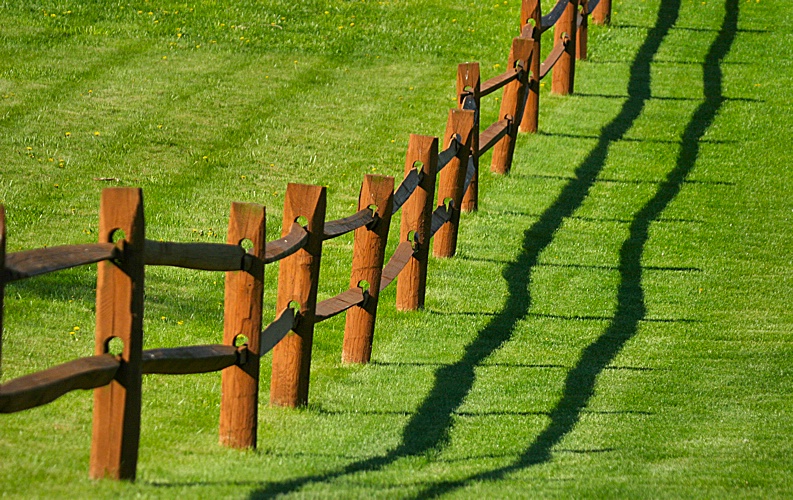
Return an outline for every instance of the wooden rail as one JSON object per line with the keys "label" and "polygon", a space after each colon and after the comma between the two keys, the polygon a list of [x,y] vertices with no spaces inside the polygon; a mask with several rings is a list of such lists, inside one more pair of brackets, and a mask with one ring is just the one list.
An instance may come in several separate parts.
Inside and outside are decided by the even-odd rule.
{"label": "wooden rail", "polygon": [[[94,411],[90,476],[134,480],[139,446],[142,375],[222,372],[219,442],[239,449],[256,447],[260,357],[273,350],[270,404],[285,406],[307,405],[313,333],[315,324],[347,311],[342,359],[346,363],[368,363],[371,356],[379,294],[398,278],[396,309],[405,310],[423,308],[430,240],[435,237],[434,255],[447,258],[455,254],[460,212],[477,210],[479,159],[492,148],[491,171],[504,174],[510,170],[517,131],[536,132],[539,101],[539,82],[553,70],[552,93],[567,94],[573,91],[575,58],[586,59],[587,20],[591,12],[597,24],[610,21],[611,0],[559,0],[547,15],[542,16],[540,0],[522,0],[520,36],[512,40],[506,71],[481,83],[479,63],[459,64],[457,76],[457,109],[450,111],[444,138],[446,149],[438,152],[438,137],[411,135],[405,162],[405,178],[395,191],[393,177],[367,175],[362,185],[357,213],[325,223],[326,195],[323,187],[289,184],[285,200],[281,238],[265,242],[265,208],[256,204],[232,203],[227,243],[186,243],[146,240],[141,190],[116,187],[103,191],[100,209],[100,242],[6,253],[5,208],[0,204],[0,363],[2,359],[3,298],[6,284],[65,269],[97,263],[97,322],[94,356],[80,358],[0,384],[0,413],[16,412],[46,404],[76,389],[94,389]],[[226,273],[222,343],[143,350],[144,266],[170,266]],[[353,261],[348,289],[332,298],[316,303],[323,241],[354,231]],[[262,308],[265,265],[279,261],[277,318],[262,328]],[[480,133],[482,98],[503,89],[498,120]],[[385,266],[385,251],[392,215],[402,210],[399,244]],[[540,61],[541,35],[553,25],[556,43],[545,61]],[[120,338],[124,347],[119,355],[110,355],[110,342]],[[247,251],[241,243],[248,239],[253,248]]]}

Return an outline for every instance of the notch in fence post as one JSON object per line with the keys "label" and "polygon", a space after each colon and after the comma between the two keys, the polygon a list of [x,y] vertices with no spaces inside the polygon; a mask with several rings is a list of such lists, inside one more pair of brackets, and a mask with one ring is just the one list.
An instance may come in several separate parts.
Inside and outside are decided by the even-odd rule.
{"label": "notch in fence post", "polygon": [[552,82],[551,91],[553,94],[564,95],[572,94],[574,90],[575,60],[577,24],[578,0],[569,0],[563,13],[555,25],[554,32],[554,44],[559,43],[566,37],[569,38],[564,51],[552,70]]}
{"label": "notch in fence post", "polygon": [[576,38],[576,59],[583,60],[587,59],[588,22],[589,15],[588,6],[588,0],[579,0],[579,9],[582,21],[578,28]]}
{"label": "notch in fence post", "polygon": [[434,197],[438,156],[438,139],[434,137],[411,134],[406,158],[405,169],[406,176],[413,168],[419,168],[423,178],[416,190],[402,208],[400,241],[415,241],[416,250],[397,279],[396,308],[401,311],[421,309],[424,305],[431,224],[431,214]]}
{"label": "notch in fence post", "polygon": [[145,233],[142,191],[138,188],[107,188],[102,191],[99,221],[99,243],[118,241],[120,256],[116,262],[106,261],[98,263],[96,306],[95,354],[100,355],[109,352],[111,340],[118,339],[122,342],[121,365],[113,382],[94,391],[93,427],[90,466],[90,478],[135,479],[140,435],[144,289],[144,249]]}
{"label": "notch in fence post", "polygon": [[[221,445],[237,448],[255,448],[257,443],[257,418],[260,362],[260,335],[262,324],[262,310],[264,265],[251,265],[250,269],[227,272],[225,278],[224,323],[223,343],[227,345],[247,345],[246,362],[241,366],[231,366],[221,371],[221,404],[219,428],[219,441]],[[252,262],[262,262],[265,256],[265,208],[258,204],[234,202],[231,206],[227,243],[231,245],[241,245],[247,239],[253,246],[248,252],[257,259]]]}
{"label": "notch in fence post", "polygon": [[1,203],[0,206],[0,377],[2,374],[2,351],[3,329],[4,294],[4,290],[6,277],[5,264],[6,238],[5,211],[4,207]]}
{"label": "notch in fence post", "polygon": [[600,25],[606,25],[610,24],[612,9],[612,4],[611,0],[601,0],[592,12],[592,19],[595,24]]}
{"label": "notch in fence post", "polygon": [[469,95],[473,102],[475,116],[471,144],[471,155],[474,171],[468,188],[464,194],[460,209],[465,212],[472,212],[478,210],[478,188],[479,158],[478,154],[479,146],[480,108],[480,67],[478,62],[458,64],[456,87],[458,99],[458,108],[467,109],[465,100]]}
{"label": "notch in fence post", "polygon": [[541,0],[523,0],[521,8],[521,33],[533,22],[533,27],[531,31],[531,36],[534,41],[534,46],[529,65],[530,74],[529,78],[527,99],[520,126],[520,132],[534,133],[538,130],[539,100],[541,61],[541,40],[542,36],[541,21]]}
{"label": "notch in fence post", "polygon": [[468,110],[451,109],[449,113],[444,140],[444,144],[449,144],[454,135],[462,136],[462,144],[457,154],[439,174],[438,187],[438,206],[445,205],[451,200],[452,214],[450,220],[439,229],[433,238],[433,254],[437,257],[451,257],[455,254],[460,216],[460,210],[466,173],[472,142],[472,135],[475,119],[475,112]]}
{"label": "notch in fence post", "polygon": [[309,380],[321,253],[326,209],[326,192],[325,187],[290,183],[287,187],[283,217],[282,236],[286,236],[294,222],[301,218],[305,218],[308,241],[303,248],[279,262],[278,292],[276,308],[278,313],[288,308],[293,301],[300,305],[296,325],[290,333],[273,348],[270,405],[292,407],[305,406],[308,402]]}
{"label": "notch in fence post", "polygon": [[366,174],[359,197],[359,210],[375,206],[376,220],[372,227],[360,227],[354,231],[354,245],[350,287],[361,286],[364,281],[368,284],[368,297],[362,305],[347,309],[342,354],[342,362],[347,363],[368,363],[371,358],[372,347],[383,263],[393,207],[394,177]]}
{"label": "notch in fence post", "polygon": [[491,171],[500,174],[505,174],[510,170],[515,146],[515,141],[525,104],[524,99],[527,90],[529,61],[533,51],[533,40],[524,38],[514,38],[509,58],[508,68],[512,68],[521,63],[525,70],[520,78],[511,82],[504,87],[499,116],[500,118],[509,120],[509,126],[508,133],[495,144],[491,161]]}

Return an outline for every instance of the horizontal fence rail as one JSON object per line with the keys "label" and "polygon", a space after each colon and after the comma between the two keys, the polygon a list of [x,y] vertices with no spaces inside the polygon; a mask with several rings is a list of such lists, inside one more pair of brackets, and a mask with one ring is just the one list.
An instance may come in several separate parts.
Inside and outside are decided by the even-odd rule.
{"label": "horizontal fence rail", "polygon": [[[221,371],[220,444],[247,449],[256,447],[260,357],[273,351],[270,404],[293,407],[307,404],[314,325],[346,312],[342,360],[346,363],[366,363],[370,360],[380,293],[397,280],[396,309],[407,310],[423,308],[430,241],[436,258],[455,255],[461,212],[478,209],[478,181],[480,157],[492,150],[491,171],[501,174],[509,172],[518,131],[536,132],[540,81],[553,71],[552,94],[573,93],[575,58],[586,59],[588,16],[600,24],[610,22],[611,0],[560,0],[543,16],[539,0],[522,0],[520,36],[512,40],[506,71],[481,83],[479,63],[460,63],[456,79],[457,108],[450,111],[440,152],[438,137],[411,135],[405,160],[404,178],[395,190],[393,176],[365,175],[356,213],[326,222],[326,188],[289,183],[285,196],[281,238],[265,242],[265,208],[252,203],[231,204],[227,243],[185,243],[145,239],[142,190],[130,188],[104,189],[100,206],[100,242],[89,244],[69,245],[6,253],[5,208],[0,204],[0,362],[2,358],[3,296],[8,283],[80,266],[97,264],[95,355],[83,357],[0,384],[0,413],[13,413],[49,403],[77,389],[94,389],[94,413],[90,471],[91,478],[135,479],[140,430],[141,376],[151,374],[189,374]],[[143,350],[144,266],[167,266],[226,273],[222,343]],[[353,258],[348,289],[332,297],[317,302],[322,242],[353,232]],[[261,325],[265,265],[280,263],[275,319],[265,326]],[[502,90],[498,119],[480,132],[482,98]],[[399,243],[386,263],[385,252],[392,216],[401,210]],[[542,34],[554,26],[554,46],[544,61],[539,60]],[[109,353],[114,339],[122,342],[120,354]],[[124,237],[115,241],[116,230],[123,231]]]}

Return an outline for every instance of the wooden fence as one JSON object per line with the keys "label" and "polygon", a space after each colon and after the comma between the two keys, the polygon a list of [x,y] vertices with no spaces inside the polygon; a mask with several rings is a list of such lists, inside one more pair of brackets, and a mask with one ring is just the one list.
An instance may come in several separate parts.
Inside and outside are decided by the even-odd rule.
{"label": "wooden fence", "polygon": [[[520,36],[512,40],[506,72],[481,83],[478,63],[459,64],[457,78],[458,108],[450,110],[440,153],[437,137],[411,135],[406,158],[404,180],[395,191],[393,177],[366,175],[360,192],[358,212],[346,218],[325,222],[326,196],[324,187],[289,183],[285,197],[281,239],[265,242],[265,207],[249,203],[232,203],[226,244],[158,242],[146,239],[142,190],[135,188],[112,188],[102,191],[98,243],[45,248],[6,254],[5,210],[0,204],[0,358],[2,353],[3,290],[6,284],[63,269],[97,263],[95,354],[0,384],[0,413],[12,413],[46,404],[75,389],[95,389],[90,474],[91,478],[135,479],[140,430],[142,376],[146,374],[183,374],[222,371],[219,443],[244,449],[256,447],[260,356],[273,350],[270,404],[293,407],[307,404],[314,324],[346,311],[342,358],[347,363],[367,363],[371,356],[379,294],[397,278],[396,306],[400,311],[422,308],[424,301],[430,241],[434,236],[433,254],[437,257],[454,256],[461,211],[477,210],[479,157],[493,148],[491,171],[501,173],[509,172],[518,131],[537,131],[539,83],[553,68],[552,93],[573,93],[575,58],[586,58],[587,22],[590,11],[596,23],[610,20],[610,0],[559,0],[548,15],[541,16],[540,0],[522,0]],[[224,328],[222,344],[143,350],[144,272],[148,264],[225,272]],[[354,243],[350,288],[337,296],[317,303],[322,242],[353,231]],[[262,329],[263,278],[266,265],[279,261],[276,320]],[[479,115],[482,98],[503,88],[498,120],[480,133]],[[401,209],[400,243],[384,267],[385,249],[392,215]],[[544,62],[539,59],[542,34],[554,25],[554,45]],[[119,355],[110,354],[111,342],[123,345]]]}

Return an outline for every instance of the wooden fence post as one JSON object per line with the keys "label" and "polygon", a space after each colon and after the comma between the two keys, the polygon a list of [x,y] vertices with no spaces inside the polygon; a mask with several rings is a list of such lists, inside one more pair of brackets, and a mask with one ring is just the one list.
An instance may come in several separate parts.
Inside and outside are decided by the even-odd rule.
{"label": "wooden fence post", "polygon": [[562,15],[558,20],[555,26],[554,33],[554,45],[567,37],[569,38],[564,52],[552,70],[552,83],[551,92],[554,94],[565,95],[572,94],[574,90],[575,61],[577,23],[578,0],[569,0],[569,1]]}
{"label": "wooden fence post", "polygon": [[455,255],[460,215],[460,208],[463,196],[463,190],[469,156],[471,152],[472,134],[475,121],[475,111],[452,109],[449,113],[443,144],[449,144],[452,138],[456,134],[462,137],[463,143],[458,152],[457,156],[453,158],[439,174],[438,187],[438,206],[445,205],[450,198],[452,202],[452,210],[451,219],[438,230],[433,241],[433,254],[437,257],[451,257]]}
{"label": "wooden fence post", "polygon": [[460,209],[465,212],[472,212],[478,210],[478,188],[479,158],[478,154],[479,146],[480,108],[480,71],[479,62],[458,64],[456,87],[458,99],[458,108],[464,108],[466,96],[470,96],[473,100],[475,108],[475,114],[471,145],[471,156],[474,166],[474,171],[468,188],[464,194]]}
{"label": "wooden fence post", "polygon": [[515,141],[524,108],[523,99],[527,90],[529,61],[533,51],[533,39],[514,38],[509,58],[508,68],[513,68],[520,62],[525,70],[520,79],[512,81],[504,87],[499,116],[500,118],[509,120],[509,132],[494,145],[491,163],[491,171],[495,173],[504,174],[510,170],[515,146]]}
{"label": "wooden fence post", "polygon": [[288,307],[292,301],[299,303],[300,313],[293,331],[277,344],[273,350],[270,404],[275,406],[298,407],[308,404],[308,395],[317,292],[326,208],[326,191],[324,187],[289,183],[287,187],[283,217],[282,236],[286,236],[294,222],[301,217],[306,219],[309,236],[305,247],[279,262],[277,309],[279,313]]}
{"label": "wooden fence post", "polygon": [[601,0],[592,12],[592,19],[595,24],[601,25],[605,25],[610,24],[612,8],[612,4],[611,0]]}
{"label": "wooden fence post", "polygon": [[[221,406],[219,429],[219,444],[235,448],[255,448],[257,443],[257,418],[260,362],[260,335],[262,324],[262,310],[264,265],[253,265],[247,270],[227,272],[225,278],[224,323],[223,344],[238,345],[247,344],[246,363],[242,366],[232,366],[222,370]],[[252,243],[252,249],[248,252],[261,261],[265,256],[265,207],[250,203],[232,203],[227,238],[227,244],[239,245],[246,239]]]}
{"label": "wooden fence post", "polygon": [[371,355],[382,271],[393,206],[394,177],[374,175],[366,175],[359,196],[359,210],[375,206],[377,218],[373,227],[360,227],[354,231],[354,245],[350,287],[361,286],[362,280],[368,283],[368,297],[362,305],[353,307],[347,310],[342,355],[342,361],[346,363],[369,363]]}
{"label": "wooden fence post", "polygon": [[529,68],[532,74],[529,76],[528,95],[520,126],[520,132],[535,133],[538,129],[539,101],[541,58],[541,40],[542,36],[541,23],[541,4],[540,0],[523,0],[521,8],[521,33],[532,20],[535,23],[532,31],[532,38],[534,41],[534,47],[530,61]]}
{"label": "wooden fence post", "polygon": [[438,155],[438,139],[434,137],[411,134],[406,158],[405,169],[406,176],[420,161],[423,177],[417,189],[402,207],[400,241],[415,240],[417,247],[416,251],[400,274],[397,283],[396,308],[401,311],[421,309],[424,305],[431,224],[431,213],[435,190]]}
{"label": "wooden fence post", "polygon": [[579,10],[583,20],[577,30],[576,41],[576,58],[580,60],[587,60],[588,23],[589,14],[588,7],[588,0],[579,0]]}
{"label": "wooden fence post", "polygon": [[2,375],[2,351],[3,329],[4,294],[4,290],[6,277],[5,266],[6,237],[5,214],[4,206],[0,204],[0,375]]}
{"label": "wooden fence post", "polygon": [[143,325],[144,277],[144,246],[145,234],[142,191],[138,188],[107,188],[102,191],[99,222],[99,243],[111,242],[123,232],[124,239],[118,242],[122,254],[117,262],[104,261],[98,264],[96,312],[95,354],[100,355],[109,352],[111,340],[118,339],[122,342],[121,365],[113,382],[94,391],[93,428],[90,467],[90,478],[135,479],[140,433]]}

